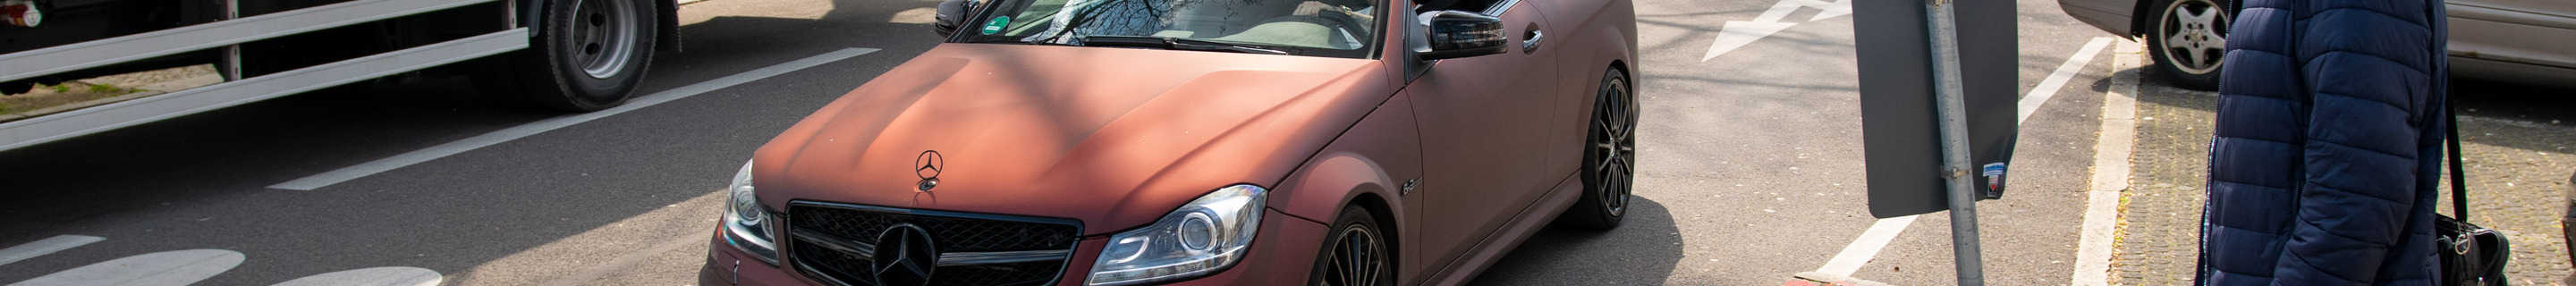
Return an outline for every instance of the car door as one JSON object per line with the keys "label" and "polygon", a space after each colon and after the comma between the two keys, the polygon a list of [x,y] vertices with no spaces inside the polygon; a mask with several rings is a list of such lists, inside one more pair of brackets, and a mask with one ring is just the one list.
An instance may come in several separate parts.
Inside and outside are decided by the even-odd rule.
{"label": "car door", "polygon": [[[2452,54],[2477,59],[2576,69],[2576,37],[2576,16],[2576,1],[2560,0],[2449,0],[2446,13],[2450,18],[2448,48]],[[2477,66],[2454,70],[2466,69],[2473,73],[2484,71]]]}
{"label": "car door", "polygon": [[1509,38],[1508,51],[1502,54],[1440,60],[1407,86],[1417,112],[1425,158],[1425,178],[1420,191],[1425,205],[1423,222],[1417,225],[1422,254],[1432,255],[1434,265],[1447,265],[1474,246],[1570,173],[1549,172],[1546,153],[1580,151],[1575,149],[1551,150],[1542,138],[1549,136],[1555,110],[1553,96],[1558,87],[1556,58],[1547,50],[1524,51],[1518,45],[1533,29],[1542,30],[1547,25],[1532,1],[1507,1],[1517,7],[1491,7],[1486,13],[1500,18]]}

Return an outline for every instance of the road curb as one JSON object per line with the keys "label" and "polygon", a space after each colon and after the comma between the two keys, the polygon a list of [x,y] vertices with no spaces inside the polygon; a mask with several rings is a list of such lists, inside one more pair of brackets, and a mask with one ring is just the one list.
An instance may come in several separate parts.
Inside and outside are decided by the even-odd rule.
{"label": "road curb", "polygon": [[2135,107],[2143,47],[2135,41],[2122,41],[2117,43],[2111,64],[2113,75],[2110,86],[2105,94],[2101,128],[2097,142],[2095,159],[2074,270],[2071,284],[2081,286],[2109,286],[2110,268],[2119,213],[2118,206],[2122,192],[2128,189],[2131,172],[2131,156],[2134,150],[2136,134]]}

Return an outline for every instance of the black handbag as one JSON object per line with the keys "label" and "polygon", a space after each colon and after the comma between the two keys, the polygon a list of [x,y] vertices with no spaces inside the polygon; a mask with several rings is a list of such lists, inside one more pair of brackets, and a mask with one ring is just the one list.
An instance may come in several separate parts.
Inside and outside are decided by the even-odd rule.
{"label": "black handbag", "polygon": [[2435,225],[2437,250],[2443,281],[2450,285],[2507,285],[2503,270],[2511,253],[2506,238],[2495,230],[2465,222],[2468,217],[2461,152],[2461,147],[2456,113],[2445,117],[2450,133],[2447,148],[2453,216],[2435,215]]}

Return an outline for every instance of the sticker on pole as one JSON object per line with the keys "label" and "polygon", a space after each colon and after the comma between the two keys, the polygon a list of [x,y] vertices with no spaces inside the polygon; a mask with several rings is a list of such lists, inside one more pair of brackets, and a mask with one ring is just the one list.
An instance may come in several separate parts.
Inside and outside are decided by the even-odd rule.
{"label": "sticker on pole", "polygon": [[989,21],[981,30],[981,34],[986,35],[990,35],[1001,31],[1007,26],[1011,18],[1007,16],[997,16]]}
{"label": "sticker on pole", "polygon": [[1997,162],[1987,164],[1982,167],[1982,175],[1985,179],[1987,188],[1982,193],[1984,199],[1999,199],[2004,188],[2006,169],[2006,163]]}

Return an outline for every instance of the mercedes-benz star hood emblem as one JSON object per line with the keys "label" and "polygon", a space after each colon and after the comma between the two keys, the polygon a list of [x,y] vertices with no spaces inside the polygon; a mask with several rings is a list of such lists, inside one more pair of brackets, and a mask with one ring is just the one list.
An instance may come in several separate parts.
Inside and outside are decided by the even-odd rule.
{"label": "mercedes-benz star hood emblem", "polygon": [[934,150],[926,150],[918,155],[913,165],[917,176],[921,179],[917,184],[917,190],[922,191],[928,191],[936,187],[939,181],[938,178],[942,171],[944,160],[941,154]]}

